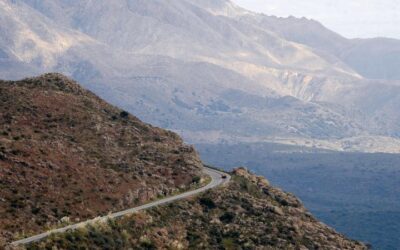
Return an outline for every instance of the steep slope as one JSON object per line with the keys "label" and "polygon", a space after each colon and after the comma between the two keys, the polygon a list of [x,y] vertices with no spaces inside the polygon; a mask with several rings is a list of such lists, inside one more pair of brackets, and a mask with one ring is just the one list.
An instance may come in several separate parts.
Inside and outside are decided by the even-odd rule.
{"label": "steep slope", "polygon": [[[73,4],[62,1],[28,1],[24,1],[42,15],[45,15],[60,26],[81,32],[110,47],[106,49],[125,51],[120,55],[125,57],[127,52],[144,55],[162,55],[185,61],[196,61],[212,63],[240,74],[256,82],[260,85],[272,89],[282,95],[290,95],[301,98],[294,89],[293,82],[301,83],[295,79],[290,79],[290,83],[286,83],[286,75],[300,74],[307,77],[324,74],[331,76],[337,76],[343,81],[358,77],[351,69],[333,64],[303,45],[285,40],[269,30],[253,24],[219,15],[220,11],[235,12],[241,15],[247,12],[235,6],[231,2],[222,0],[213,3],[183,0],[179,1],[149,1],[129,0],[109,2],[95,1],[83,1],[78,4]],[[127,71],[121,72],[119,59],[107,64],[114,65],[112,70],[107,70],[107,77],[111,79],[110,72],[117,70],[125,76]],[[134,61],[136,57],[131,57],[130,61]],[[99,72],[103,72],[107,69],[102,68]],[[54,70],[65,70],[58,67]],[[66,8],[70,11],[61,11]]]}
{"label": "steep slope", "polygon": [[65,53],[74,47],[94,46],[98,42],[83,34],[54,24],[47,18],[25,4],[18,1],[7,1],[0,2],[0,12],[1,16],[0,29],[3,35],[0,39],[0,47],[4,53],[9,57],[14,57],[23,62],[27,63],[40,69],[50,69],[57,64],[58,56]]}
{"label": "steep slope", "polygon": [[399,166],[400,154],[374,154],[341,152],[275,144],[259,143],[240,143],[233,145],[226,144],[214,145],[195,145],[201,155],[204,162],[214,164],[229,169],[239,165],[250,166],[253,171],[266,177],[275,185],[283,187],[285,191],[292,192],[303,201],[307,208],[323,222],[352,238],[371,243],[374,249],[390,250],[397,249],[400,244],[399,231],[396,229],[400,227],[400,198],[398,194],[400,190],[400,170]]}
{"label": "steep slope", "polygon": [[243,168],[234,170],[233,179],[227,186],[209,192],[199,197],[157,208],[103,224],[94,225],[81,230],[63,235],[56,235],[44,241],[28,246],[28,249],[45,249],[55,246],[62,249],[76,249],[81,248],[102,249],[106,248],[115,249],[247,249],[367,249],[365,245],[348,239],[319,222],[308,213],[297,198],[292,195],[270,186],[267,180],[249,173]]}
{"label": "steep slope", "polygon": [[[200,59],[214,61],[225,61],[228,55],[232,63],[234,58],[239,62],[277,66],[282,64],[299,68],[303,68],[308,65],[307,69],[312,68],[323,70],[327,67],[326,63],[315,55],[298,45],[289,43],[272,33],[249,26],[243,27],[240,23],[212,14],[207,10],[200,8],[187,1],[160,1],[124,0],[110,3],[98,1],[82,1],[85,3],[74,5],[68,4],[72,12],[63,12],[47,6],[55,4],[47,1],[26,1],[39,12],[50,17],[56,22],[65,18],[69,19],[70,28],[77,29],[90,36],[113,47],[136,53],[163,55],[188,60],[196,60]],[[244,59],[240,57],[242,53],[250,54]],[[60,7],[66,4],[62,1],[57,1]],[[229,2],[223,1],[220,5],[229,4]],[[118,13],[117,18],[114,13]],[[255,41],[255,37],[260,41]]]}
{"label": "steep slope", "polygon": [[57,225],[64,216],[74,221],[90,218],[132,206],[191,187],[194,177],[201,177],[201,163],[197,154],[192,147],[184,145],[181,139],[175,134],[143,123],[129,114],[108,104],[66,77],[56,74],[48,74],[15,82],[0,81],[0,213],[0,237],[9,240],[27,234],[36,233]]}

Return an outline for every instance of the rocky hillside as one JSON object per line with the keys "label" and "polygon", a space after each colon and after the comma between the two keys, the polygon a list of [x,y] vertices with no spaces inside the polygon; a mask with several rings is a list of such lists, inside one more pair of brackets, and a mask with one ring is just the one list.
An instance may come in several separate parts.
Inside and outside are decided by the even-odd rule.
{"label": "rocky hillside", "polygon": [[0,81],[0,243],[33,233],[41,232],[56,225],[67,217],[74,222],[129,207],[188,188],[201,176],[201,163],[195,150],[191,147],[183,144],[182,140],[174,133],[147,125],[128,113],[108,104],[70,79],[58,74],[47,74],[42,76],[18,81]]}
{"label": "rocky hillside", "polygon": [[296,197],[271,186],[266,179],[249,173],[245,168],[234,169],[231,182],[225,187],[210,191],[198,197],[139,213],[114,221],[110,221],[106,224],[99,224],[64,235],[55,235],[43,242],[28,246],[28,249],[48,249],[52,247],[59,249],[100,249],[301,249],[368,249],[365,245],[348,239],[318,221],[307,211]]}

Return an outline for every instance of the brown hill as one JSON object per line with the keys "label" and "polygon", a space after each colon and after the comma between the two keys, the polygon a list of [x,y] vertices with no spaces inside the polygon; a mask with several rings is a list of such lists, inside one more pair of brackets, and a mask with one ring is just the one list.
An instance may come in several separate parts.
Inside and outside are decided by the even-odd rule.
{"label": "brown hill", "polygon": [[[73,222],[134,206],[152,199],[192,187],[201,176],[202,163],[192,147],[184,145],[181,139],[175,134],[143,123],[131,115],[106,103],[68,78],[58,74],[49,74],[14,82],[0,81],[0,245],[22,236],[40,232],[68,221]],[[294,196],[272,187],[265,179],[251,174],[243,168],[234,170],[232,181],[227,186],[212,190],[200,196],[156,208],[119,219],[60,235],[56,235],[26,248],[30,249],[337,249],[365,249],[364,245],[346,238],[316,220]]]}
{"label": "brown hill", "polygon": [[58,74],[47,74],[42,76],[18,81],[0,81],[0,242],[47,229],[56,225],[63,217],[68,217],[74,222],[136,205],[157,197],[170,194],[180,189],[189,188],[195,177],[201,175],[201,163],[197,154],[192,147],[184,145],[181,139],[175,134],[143,123],[128,113],[108,104],[70,79]]}
{"label": "brown hill", "polygon": [[229,249],[291,249],[296,250],[319,249],[368,249],[363,244],[350,240],[319,222],[311,215],[306,210],[296,197],[270,186],[264,178],[253,175],[241,168],[234,171],[232,180],[228,186],[213,190],[198,197],[191,199],[156,208],[103,224],[94,225],[84,229],[62,235],[56,235],[42,242],[27,247],[32,250],[57,248],[55,249]]}

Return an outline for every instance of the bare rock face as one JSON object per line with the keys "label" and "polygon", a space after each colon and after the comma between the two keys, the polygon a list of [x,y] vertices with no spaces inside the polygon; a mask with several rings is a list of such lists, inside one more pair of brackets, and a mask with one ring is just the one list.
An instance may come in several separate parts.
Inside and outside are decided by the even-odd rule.
{"label": "bare rock face", "polygon": [[95,227],[75,233],[81,239],[79,243],[67,241],[72,235],[63,235],[55,236],[43,242],[33,245],[33,249],[45,249],[50,246],[55,246],[62,249],[66,248],[87,247],[99,249],[105,246],[98,242],[111,242],[109,247],[126,249],[137,247],[147,249],[297,249],[368,249],[364,244],[348,239],[315,219],[303,206],[297,198],[269,185],[268,181],[261,177],[252,174],[243,167],[233,170],[232,179],[228,186],[219,188],[192,199],[181,201],[122,218],[116,221],[100,227]]}
{"label": "bare rock face", "polygon": [[23,233],[28,234],[41,232],[49,226],[54,226],[64,217],[69,217],[74,220],[90,218],[113,211],[124,209],[173,192],[180,188],[189,188],[195,176],[201,176],[202,163],[193,147],[184,145],[181,139],[174,133],[145,124],[127,112],[110,105],[65,76],[58,74],[48,74],[19,81],[0,81],[0,215],[0,240],[10,240]]}

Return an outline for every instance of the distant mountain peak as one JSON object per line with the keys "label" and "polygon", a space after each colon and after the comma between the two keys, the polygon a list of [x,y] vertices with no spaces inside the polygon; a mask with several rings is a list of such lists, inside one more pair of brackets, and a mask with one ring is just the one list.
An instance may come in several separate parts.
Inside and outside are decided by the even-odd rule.
{"label": "distant mountain peak", "polygon": [[250,14],[251,12],[244,9],[240,7],[235,4],[230,0],[185,0],[195,5],[204,9],[215,15],[228,16],[232,17],[237,16],[245,15],[246,14]]}

